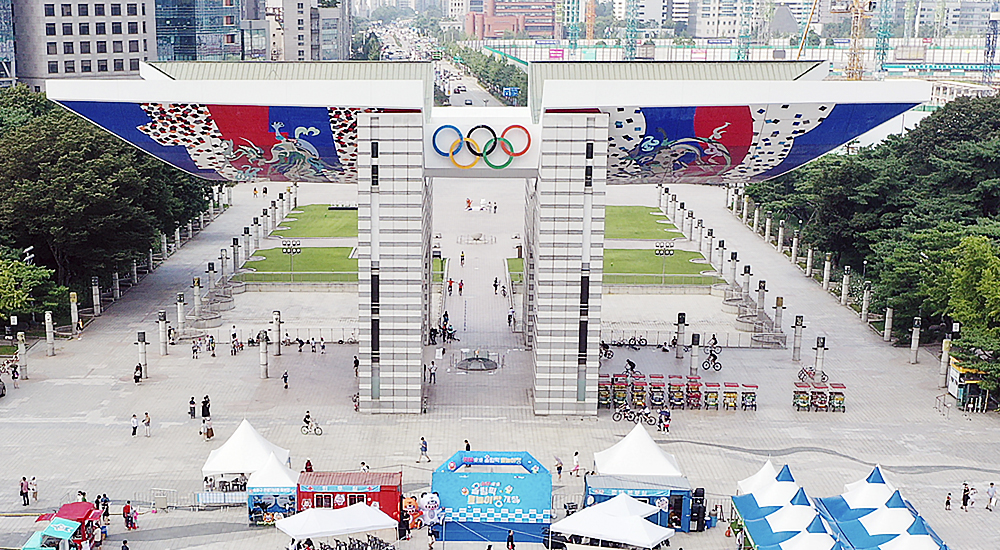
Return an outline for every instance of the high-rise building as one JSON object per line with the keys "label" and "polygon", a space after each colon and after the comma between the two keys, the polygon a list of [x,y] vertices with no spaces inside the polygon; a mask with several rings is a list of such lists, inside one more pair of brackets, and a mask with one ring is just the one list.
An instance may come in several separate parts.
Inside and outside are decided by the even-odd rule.
{"label": "high-rise building", "polygon": [[7,87],[14,84],[16,76],[15,71],[15,61],[13,7],[12,0],[0,0],[0,87]]}
{"label": "high-rise building", "polygon": [[318,61],[347,60],[350,56],[351,27],[350,22],[351,13],[349,0],[341,0],[336,7],[320,8],[315,6],[315,0],[282,0],[283,53],[281,59],[287,61]]}
{"label": "high-rise building", "polygon": [[466,22],[465,29],[466,34],[482,39],[487,38],[502,38],[509,35],[526,34],[533,38],[553,38],[555,30],[555,2],[551,0],[485,0],[485,13],[468,12],[465,17]]}
{"label": "high-rise building", "polygon": [[77,78],[138,78],[140,61],[157,60],[157,43],[153,1],[47,3],[39,0],[13,0],[13,21],[17,46],[15,57],[18,80],[41,92],[47,79]]}
{"label": "high-rise building", "polygon": [[156,0],[156,18],[157,52],[161,61],[207,61],[240,60],[244,55],[241,37],[242,3],[238,0]]}

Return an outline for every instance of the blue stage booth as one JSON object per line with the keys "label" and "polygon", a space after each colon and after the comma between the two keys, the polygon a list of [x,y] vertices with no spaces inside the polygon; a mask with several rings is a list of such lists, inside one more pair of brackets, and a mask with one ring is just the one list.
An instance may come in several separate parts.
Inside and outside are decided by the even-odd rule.
{"label": "blue stage booth", "polygon": [[647,519],[661,526],[673,528],[681,532],[688,532],[694,529],[691,523],[691,501],[692,491],[689,481],[683,476],[621,475],[595,475],[585,476],[585,506],[590,506],[610,499],[619,494],[626,494],[636,499],[658,507],[661,511]]}
{"label": "blue stage booth", "polygon": [[[440,540],[450,541],[505,542],[509,529],[514,532],[515,542],[542,542],[542,532],[551,522],[552,481],[550,472],[526,452],[459,451],[435,470],[432,476],[432,492],[437,493],[443,510],[443,524],[439,526]],[[508,471],[499,471],[500,467]]]}

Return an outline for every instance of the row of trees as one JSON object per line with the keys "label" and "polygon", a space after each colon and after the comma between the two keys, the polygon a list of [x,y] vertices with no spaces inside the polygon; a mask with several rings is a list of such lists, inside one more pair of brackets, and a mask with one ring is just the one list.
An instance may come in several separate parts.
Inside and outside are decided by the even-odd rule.
{"label": "row of trees", "polygon": [[[158,232],[169,233],[207,209],[210,183],[177,170],[144,153],[21,85],[0,91],[0,316],[31,311],[56,290],[66,302],[65,288],[55,288],[48,283],[84,290],[92,276],[108,277],[112,270],[125,268],[134,259],[145,258],[150,248],[158,248]],[[28,268],[17,254],[32,245],[36,268]]]}
{"label": "row of trees", "polygon": [[[961,338],[955,342],[955,355],[972,366],[987,371],[987,389],[995,388],[1000,377],[1000,219],[1000,98],[955,100],[926,119],[916,129],[853,155],[828,155],[799,170],[770,181],[749,184],[747,194],[793,227],[802,219],[803,238],[818,250],[833,252],[839,265],[851,265],[857,273],[864,264],[866,277],[873,282],[875,308],[893,306],[897,320],[920,315],[927,326],[954,319],[962,324]],[[905,330],[907,322],[895,324]]]}
{"label": "row of trees", "polygon": [[[470,70],[484,88],[501,101],[509,105],[517,104],[525,105],[528,92],[528,86],[527,73],[497,56],[484,54],[477,50],[464,47],[453,43],[448,45],[447,52],[450,58],[459,57],[462,64]],[[502,90],[506,87],[514,87],[519,88],[519,101],[515,98],[507,98],[502,96]]]}

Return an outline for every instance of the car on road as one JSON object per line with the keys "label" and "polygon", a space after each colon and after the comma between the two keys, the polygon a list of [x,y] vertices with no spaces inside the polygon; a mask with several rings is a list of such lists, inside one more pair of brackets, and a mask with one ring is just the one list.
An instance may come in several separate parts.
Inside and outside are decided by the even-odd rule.
{"label": "car on road", "polygon": [[456,91],[459,93],[463,93],[467,91],[467,90],[466,86],[462,85],[460,85],[456,87]]}
{"label": "car on road", "polygon": [[464,103],[465,105],[469,105],[469,106],[473,105],[473,101],[470,99],[466,99]]}
{"label": "car on road", "polygon": [[6,394],[6,389],[4,384],[1,379],[0,382],[0,397],[4,397]]}

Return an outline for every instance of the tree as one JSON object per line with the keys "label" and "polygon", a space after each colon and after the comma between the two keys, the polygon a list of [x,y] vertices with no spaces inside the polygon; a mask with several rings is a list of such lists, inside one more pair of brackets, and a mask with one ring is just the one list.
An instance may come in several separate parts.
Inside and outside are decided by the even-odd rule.
{"label": "tree", "polygon": [[51,112],[56,106],[47,100],[44,94],[32,93],[27,86],[19,84],[4,90],[0,97],[0,138],[10,131],[19,128],[32,119]]}
{"label": "tree", "polygon": [[0,319],[8,319],[10,314],[23,314],[42,313],[46,310],[57,310],[65,307],[67,292],[66,287],[56,286],[52,281],[52,270],[10,259],[0,259]]}

